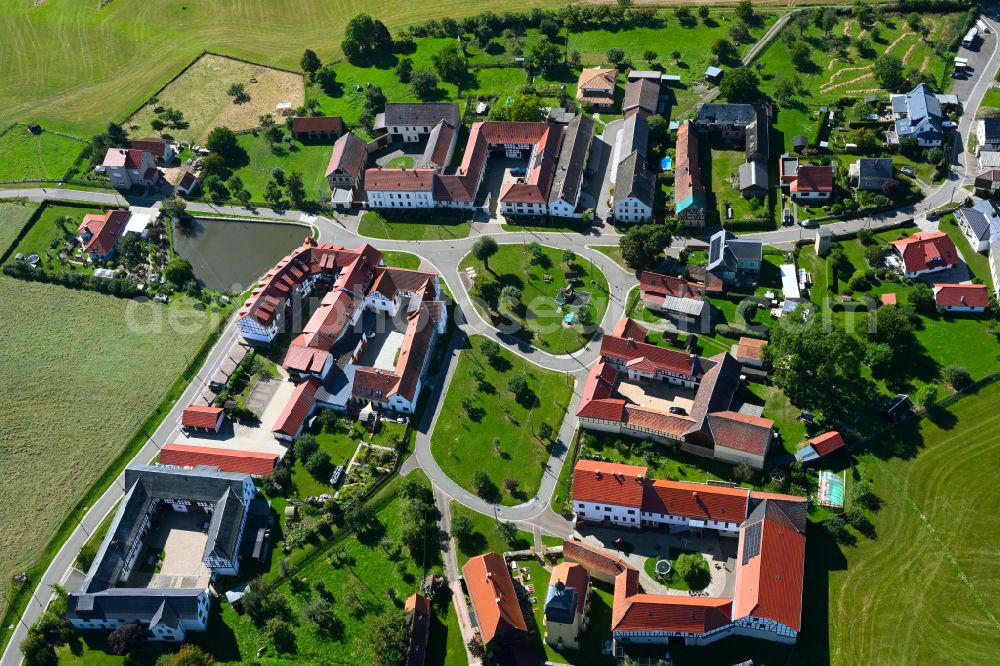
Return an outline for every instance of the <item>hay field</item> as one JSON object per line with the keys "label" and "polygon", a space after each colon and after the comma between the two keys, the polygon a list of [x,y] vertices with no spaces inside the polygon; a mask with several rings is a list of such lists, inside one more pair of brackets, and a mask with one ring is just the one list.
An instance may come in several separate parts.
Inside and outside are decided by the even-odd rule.
{"label": "hay field", "polygon": [[[0,125],[16,120],[35,120],[70,134],[88,136],[101,130],[109,120],[123,120],[205,49],[297,71],[303,48],[313,48],[325,62],[338,56],[345,23],[354,14],[365,10],[383,19],[392,31],[432,18],[454,17],[501,9],[489,0],[468,0],[459,5],[442,0],[414,3],[349,0],[334,3],[317,0],[218,0],[214,2],[191,2],[187,0],[116,0],[99,9],[97,2],[49,0],[37,7],[24,0],[0,0],[0,94]],[[517,0],[502,8],[510,10],[558,6],[557,0]]]}
{"label": "hay field", "polygon": [[[4,609],[11,575],[33,565],[68,514],[92,484],[121,451],[141,422],[154,410],[208,334],[210,316],[182,305],[165,307],[39,283],[27,283],[0,276],[0,303],[4,304],[5,316],[0,319],[0,337],[5,351],[0,355],[0,395],[5,403],[0,411],[0,457],[5,467],[0,492],[0,611]],[[8,229],[17,225],[13,219],[8,225],[7,205],[0,209],[2,239],[13,239]],[[167,326],[167,314],[171,312],[182,326]],[[147,330],[130,330],[129,320]]]}
{"label": "hay field", "polygon": [[[290,72],[251,64],[229,58],[209,54],[200,58],[177,79],[158,95],[158,104],[182,110],[189,128],[169,131],[177,138],[203,141],[211,129],[218,126],[225,126],[235,131],[249,129],[259,126],[259,116],[269,113],[275,114],[275,106],[282,102],[289,102],[296,108],[304,103],[304,86],[302,76]],[[158,134],[149,126],[154,114],[152,105],[145,105],[128,123],[131,136],[155,136]],[[243,83],[250,97],[247,102],[235,104],[226,92],[232,83]]]}
{"label": "hay field", "polygon": [[86,146],[85,141],[45,131],[38,135],[31,134],[24,125],[13,125],[0,135],[0,181],[59,180],[63,177]]}
{"label": "hay field", "polygon": [[32,214],[37,208],[37,204],[24,204],[4,201],[0,203],[0,256],[2,256],[13,243],[25,225]]}

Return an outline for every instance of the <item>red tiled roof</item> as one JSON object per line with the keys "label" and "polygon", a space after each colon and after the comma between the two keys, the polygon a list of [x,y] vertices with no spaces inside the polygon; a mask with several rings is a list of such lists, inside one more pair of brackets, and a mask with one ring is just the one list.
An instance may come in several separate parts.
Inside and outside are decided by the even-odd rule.
{"label": "red tiled roof", "polygon": [[610,335],[626,339],[630,337],[636,340],[644,342],[647,340],[648,330],[644,327],[629,317],[622,317],[616,324]]}
{"label": "red tiled roof", "polygon": [[587,590],[589,582],[589,574],[582,564],[564,561],[552,568],[549,586],[562,582],[566,587],[575,589],[577,593],[576,597],[577,603],[577,613],[583,613],[587,600]]}
{"label": "red tiled roof", "polygon": [[574,538],[563,541],[563,556],[565,561],[580,564],[589,572],[598,572],[607,577],[613,578],[622,572],[633,568],[628,562],[610,553],[594,547],[584,542]]}
{"label": "red tiled roof", "polygon": [[578,80],[578,91],[590,91],[613,92],[617,75],[617,69],[606,69],[597,67],[583,69]]}
{"label": "red tiled roof", "polygon": [[614,614],[617,620],[612,626],[612,631],[662,631],[701,634],[729,624],[732,610],[732,599],[724,598],[682,596],[678,595],[658,595],[638,593],[624,598],[621,611],[616,597]]}
{"label": "red tiled roof", "polygon": [[303,425],[315,403],[315,396],[321,384],[315,377],[311,377],[297,385],[284,409],[273,427],[272,432],[294,437]]}
{"label": "red tiled roof", "polygon": [[629,507],[640,507],[643,502],[644,481],[647,469],[646,467],[582,459],[576,463],[574,469],[572,497],[574,501],[594,502]]}
{"label": "red tiled roof", "polygon": [[768,343],[764,340],[746,337],[741,337],[738,342],[737,347],[737,358],[743,358],[755,360],[762,360],[763,356],[763,349]]}
{"label": "red tiled roof", "polygon": [[749,493],[747,489],[677,481],[655,480],[647,483],[645,496],[642,506],[642,511],[698,519],[740,523],[746,519]]}
{"label": "red tiled roof", "polygon": [[804,571],[805,537],[777,505],[769,503],[763,514],[759,547],[756,554],[743,563],[745,541],[749,524],[745,524],[741,530],[736,558],[737,570],[733,616],[737,618],[749,616],[771,619],[797,631],[801,628],[802,595]]}
{"label": "red tiled roof", "polygon": [[297,133],[300,132],[331,132],[341,133],[344,128],[343,118],[336,116],[312,116],[310,117],[294,117],[292,120],[292,131]]}
{"label": "red tiled roof", "polygon": [[766,454],[771,438],[773,423],[771,419],[743,414],[732,411],[722,411],[708,414],[707,418],[716,447],[720,446],[762,456]]}
{"label": "red tiled roof", "polygon": [[424,363],[430,350],[435,330],[429,308],[422,306],[409,314],[407,327],[404,338],[395,367],[396,372],[400,378],[394,392],[412,402],[416,400],[416,389]]}
{"label": "red tiled roof", "polygon": [[696,131],[693,124],[690,120],[686,120],[679,126],[676,147],[675,184],[675,202],[682,202],[694,193],[704,196],[704,187],[701,181],[699,154],[699,145]]}
{"label": "red tiled roof", "polygon": [[602,338],[601,347],[601,356],[607,359],[614,359],[626,362],[646,358],[658,369],[684,375],[691,376],[694,371],[693,357],[687,353],[665,348],[639,341],[631,340],[612,335],[606,335]]}
{"label": "red tiled roof", "polygon": [[796,178],[790,182],[790,192],[833,192],[833,170],[831,166],[809,165],[799,166]]}
{"label": "red tiled roof", "polygon": [[577,413],[577,417],[617,422],[624,422],[624,413],[626,402],[621,399],[609,399],[597,399],[586,401],[581,401],[581,405]]}
{"label": "red tiled roof", "polygon": [[399,375],[394,372],[380,368],[358,367],[355,372],[352,388],[352,396],[355,397],[378,402],[386,402],[388,398],[400,381]]}
{"label": "red tiled roof", "polygon": [[823,456],[827,455],[843,447],[845,442],[841,434],[837,431],[829,431],[807,441],[811,444],[818,455]]}
{"label": "red tiled roof", "polygon": [[301,374],[321,374],[330,354],[326,349],[307,346],[302,335],[295,338],[290,345],[282,362],[282,367],[288,370],[295,371]]}
{"label": "red tiled roof", "polygon": [[221,471],[265,476],[272,473],[279,457],[277,454],[198,446],[175,443],[169,443],[160,448],[159,464],[186,467],[208,466],[216,467]]}
{"label": "red tiled roof", "polygon": [[924,232],[917,232],[912,237],[889,242],[902,257],[906,273],[912,273],[930,268],[936,268],[955,265],[958,260],[957,250],[951,239],[943,232],[928,233]]}
{"label": "red tiled roof", "polygon": [[495,638],[515,631],[526,632],[527,628],[515,590],[504,560],[500,555],[491,552],[470,559],[462,568],[463,573],[484,645],[488,644]]}
{"label": "red tiled roof", "polygon": [[695,423],[691,418],[657,411],[628,404],[625,408],[625,420],[632,428],[649,429],[674,437],[680,437],[689,431]]}
{"label": "red tiled roof", "polygon": [[329,163],[325,175],[329,176],[339,169],[353,177],[358,177],[365,163],[367,152],[367,144],[350,131],[340,137],[334,144]]}
{"label": "red tiled roof", "polygon": [[130,141],[130,148],[148,152],[155,157],[163,158],[166,152],[167,141],[161,138],[147,138],[143,139]]}
{"label": "red tiled roof", "polygon": [[429,192],[433,189],[435,177],[435,169],[390,169],[368,168],[365,173],[365,191],[410,192]]}
{"label": "red tiled roof", "polygon": [[390,300],[396,296],[397,291],[416,293],[429,281],[433,281],[436,274],[417,270],[412,270],[393,267],[380,267],[375,270],[375,279],[368,293],[378,292]]}
{"label": "red tiled roof", "polygon": [[700,284],[690,283],[682,279],[647,271],[643,271],[640,277],[640,288],[644,295],[649,294],[662,298],[668,296],[702,300],[702,288]]}
{"label": "red tiled roof", "polygon": [[76,232],[81,235],[85,232],[92,234],[90,240],[86,242],[83,248],[85,252],[100,255],[106,255],[113,249],[124,230],[131,213],[127,210],[111,210],[103,215],[91,214],[85,215]]}
{"label": "red tiled roof", "polygon": [[986,285],[976,284],[934,284],[935,303],[940,307],[973,307],[986,308],[989,303],[989,293]]}
{"label": "red tiled roof", "polygon": [[200,405],[190,405],[182,411],[182,426],[215,429],[218,422],[219,417],[223,412],[223,408]]}

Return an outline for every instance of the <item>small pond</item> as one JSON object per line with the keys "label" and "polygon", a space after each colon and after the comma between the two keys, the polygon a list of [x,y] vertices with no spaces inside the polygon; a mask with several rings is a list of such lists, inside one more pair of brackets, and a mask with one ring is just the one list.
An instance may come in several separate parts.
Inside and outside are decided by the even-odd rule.
{"label": "small pond", "polygon": [[312,233],[308,227],[291,224],[258,222],[250,220],[228,220],[209,218],[194,218],[191,232],[186,233],[178,228],[174,229],[173,240],[176,253],[190,262],[196,276],[203,286],[211,290],[240,292],[271,268],[275,263],[301,244]]}

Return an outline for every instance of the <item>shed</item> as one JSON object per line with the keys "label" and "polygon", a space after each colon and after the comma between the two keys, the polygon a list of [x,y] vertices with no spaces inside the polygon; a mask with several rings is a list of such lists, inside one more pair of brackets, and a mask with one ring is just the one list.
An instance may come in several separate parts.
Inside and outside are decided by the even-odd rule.
{"label": "shed", "polygon": [[675,85],[681,83],[681,79],[680,75],[673,75],[663,74],[660,79],[662,84],[669,85]]}
{"label": "shed", "polygon": [[721,79],[723,75],[723,70],[717,67],[711,66],[706,71],[704,77],[705,80],[712,83],[718,83]]}
{"label": "shed", "polygon": [[792,142],[793,148],[796,152],[800,152],[808,147],[808,141],[807,137],[801,135],[797,135],[792,138]]}
{"label": "shed", "polygon": [[32,134],[37,135],[41,134],[42,130],[41,126],[37,123],[32,123],[27,125],[28,131]]}

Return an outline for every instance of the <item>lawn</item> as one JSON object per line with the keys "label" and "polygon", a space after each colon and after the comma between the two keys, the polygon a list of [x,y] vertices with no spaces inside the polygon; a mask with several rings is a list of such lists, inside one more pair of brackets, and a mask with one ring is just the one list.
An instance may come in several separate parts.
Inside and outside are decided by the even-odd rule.
{"label": "lawn", "polygon": [[[460,568],[472,557],[488,552],[495,552],[501,554],[506,551],[525,550],[532,548],[534,544],[532,533],[519,529],[513,542],[509,542],[500,535],[496,517],[483,515],[452,500],[450,509],[452,520],[459,516],[469,517],[473,524],[473,532],[468,538],[456,543],[457,549],[456,554]],[[503,520],[501,515],[498,520]]]}
{"label": "lawn", "polygon": [[676,561],[679,556],[686,553],[694,553],[700,555],[697,551],[688,551],[671,547],[668,552],[667,559],[672,567],[668,578],[659,577],[655,569],[655,565],[663,557],[648,557],[643,564],[645,573],[662,584],[671,589],[684,591],[704,589],[710,581],[711,576],[707,568],[703,575],[696,575],[689,581],[676,573]]}
{"label": "lawn", "polygon": [[[251,129],[259,126],[259,116],[266,114],[274,114],[276,105],[283,102],[290,102],[294,108],[304,103],[303,79],[301,74],[248,63],[234,59],[206,53],[157,95],[158,105],[177,109],[183,113],[186,127],[166,130],[175,138],[195,142],[203,141],[213,127],[225,126],[235,131]],[[136,137],[157,135],[150,125],[155,116],[154,104],[147,104],[128,120],[129,132]],[[227,93],[230,84],[242,83],[250,99],[237,104]]]}
{"label": "lawn", "polygon": [[[497,497],[502,504],[515,505],[527,500],[537,491],[549,454],[544,444],[534,434],[542,422],[547,422],[557,431],[562,422],[572,389],[566,375],[541,369],[502,348],[494,364],[490,364],[479,348],[485,338],[471,337],[472,348],[462,350],[432,440],[432,452],[445,473],[465,488],[475,492],[473,477],[477,471],[486,472],[493,487],[481,493],[487,497]],[[509,378],[519,376],[526,378],[530,394],[519,400],[513,399],[507,387]],[[486,374],[481,387],[469,372],[478,367]],[[513,494],[503,485],[506,479],[517,479],[520,485]],[[463,398],[472,396],[471,414],[462,406]],[[494,435],[500,438],[499,452],[493,445]]]}
{"label": "lawn", "polygon": [[16,124],[9,127],[0,137],[0,182],[9,181],[29,181],[62,180],[67,171],[86,146],[84,141],[48,131],[44,131],[38,135],[31,134],[25,125]]}
{"label": "lawn", "polygon": [[386,265],[396,267],[413,270],[417,270],[420,266],[421,260],[418,256],[410,253],[398,251],[382,251],[383,255],[383,260]]}
{"label": "lawn", "polygon": [[380,239],[403,240],[447,240],[464,238],[468,236],[471,230],[471,218],[449,212],[438,211],[397,213],[367,211],[363,216],[358,228],[359,235]]}
{"label": "lawn", "polygon": [[[710,153],[710,159],[701,161],[711,173],[711,194],[715,200],[718,219],[726,224],[760,220],[769,217],[765,199],[758,209],[753,208],[750,200],[744,199],[739,190],[739,166],[747,161],[743,150],[722,150],[715,148],[709,149],[706,146],[705,151]],[[728,207],[733,212],[731,217],[727,214]]]}
{"label": "lawn", "polygon": [[[170,308],[39,283],[31,283],[0,277],[0,299],[7,311],[0,325],[5,351],[0,357],[0,387],[7,406],[0,413],[0,451],[6,466],[5,482],[0,489],[0,554],[4,592],[11,576],[37,564],[45,547],[79,501],[123,450],[137,429],[156,408],[195,355],[211,330],[216,315],[194,309],[179,298]],[[38,502],[38,489],[44,489],[45,502]],[[24,529],[26,516],[31,515],[31,529]]]}
{"label": "lawn", "polygon": [[331,192],[325,175],[332,151],[332,143],[328,145],[312,143],[306,144],[294,139],[272,149],[264,138],[263,134],[245,134],[238,137],[239,145],[246,152],[247,160],[232,172],[242,179],[245,188],[249,191],[254,202],[263,203],[266,184],[272,179],[272,171],[276,168],[282,168],[287,175],[295,171],[302,173],[307,198],[322,203],[328,202]]}
{"label": "lawn", "polygon": [[587,246],[591,249],[593,249],[607,256],[613,260],[626,270],[634,270],[627,265],[622,257],[621,251],[619,245],[615,245],[611,246]]}
{"label": "lawn", "polygon": [[[861,462],[885,505],[873,518],[878,536],[877,541],[860,537],[856,547],[833,548],[812,561],[831,568],[828,575],[829,619],[807,615],[803,647],[808,655],[826,636],[816,630],[829,631],[829,650],[832,664],[942,662],[967,664],[995,662],[1000,654],[1000,574],[1000,552],[989,526],[995,518],[979,508],[1000,502],[997,484],[982,482],[1000,473],[1000,442],[994,434],[1000,425],[1000,414],[991,408],[1000,400],[1000,384],[995,383],[945,409],[934,410],[928,418],[901,427],[869,443]],[[824,579],[807,584],[806,595],[818,593],[806,608],[822,611]],[[955,609],[963,609],[963,622],[955,621]]]}
{"label": "lawn", "polygon": [[608,298],[607,281],[602,272],[589,262],[577,256],[570,264],[563,263],[562,250],[542,246],[540,258],[531,263],[530,246],[518,244],[501,244],[496,255],[489,259],[489,270],[470,253],[460,263],[459,267],[462,272],[468,267],[474,267],[480,281],[494,278],[500,287],[513,286],[521,291],[521,302],[514,311],[503,305],[504,313],[497,312],[492,302],[489,311],[480,298],[474,300],[480,313],[502,331],[536,344],[553,353],[571,353],[583,347],[596,330],[596,326],[587,331],[576,321],[568,326],[564,325],[565,310],[557,305],[555,299],[559,292],[569,284],[565,276],[566,271],[576,271],[575,292],[589,292],[594,325],[601,322],[607,308]]}
{"label": "lawn", "polygon": [[0,258],[9,249],[25,226],[31,216],[37,208],[37,204],[10,202],[0,202]]}
{"label": "lawn", "polygon": [[426,666],[466,666],[467,660],[456,610],[451,598],[450,589],[446,589],[439,592],[432,605],[432,616],[428,640]]}
{"label": "lawn", "polygon": [[[46,203],[36,222],[29,228],[12,252],[12,256],[17,253],[23,253],[26,257],[35,254],[42,258],[41,265],[48,270],[57,272],[68,271],[82,271],[90,274],[93,270],[90,264],[80,266],[60,262],[57,258],[65,238],[76,238],[76,229],[86,214],[104,214],[108,209],[104,207],[80,205],[55,205]],[[64,218],[70,218],[62,227],[60,221]],[[60,246],[54,249],[53,245]]]}
{"label": "lawn", "polygon": [[980,106],[980,113],[985,109],[990,108],[996,109],[1000,108],[1000,88],[990,88],[985,95]]}

